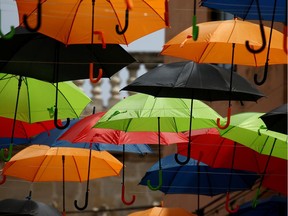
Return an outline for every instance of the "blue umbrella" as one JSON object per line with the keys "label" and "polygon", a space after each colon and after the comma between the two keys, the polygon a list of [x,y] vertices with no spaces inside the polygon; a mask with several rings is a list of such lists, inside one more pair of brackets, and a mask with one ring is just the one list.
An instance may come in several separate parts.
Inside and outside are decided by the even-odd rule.
{"label": "blue umbrella", "polygon": [[256,208],[253,208],[251,202],[248,202],[240,206],[239,211],[235,214],[231,214],[231,216],[281,216],[286,216],[287,214],[287,197],[273,196],[268,198],[260,200]]}
{"label": "blue umbrella", "polygon": [[[183,166],[179,164],[174,160],[174,154],[165,157],[161,159],[163,176],[163,184],[160,189],[163,193],[168,194],[198,194],[210,196],[214,196],[220,194],[225,193],[229,190],[230,191],[239,191],[249,189],[253,186],[255,182],[259,177],[256,173],[243,171],[233,170],[231,175],[232,179],[230,186],[230,188],[228,188],[231,169],[223,168],[213,168],[203,163],[196,160],[191,159],[187,165]],[[158,171],[159,167],[157,162],[147,171],[145,175],[141,180],[139,184],[143,185],[147,185],[147,180],[150,179],[152,185],[158,185]],[[187,158],[185,156],[179,155],[183,159]]]}
{"label": "blue umbrella", "polygon": [[[55,147],[65,147],[86,148],[90,149],[90,143],[88,142],[76,143],[72,143],[68,141],[57,139],[60,137],[75,124],[81,119],[75,119],[70,121],[70,125],[66,128],[62,130],[56,128],[52,130],[48,132],[50,133],[44,132],[38,135],[31,139],[30,143],[33,144],[43,144]],[[122,152],[124,148],[120,145],[107,144],[99,143],[92,143],[91,148],[93,149],[91,150],[103,151]],[[137,153],[142,154],[151,153],[152,151],[150,147],[148,145],[144,144],[128,144],[130,145],[125,145],[125,152]]]}

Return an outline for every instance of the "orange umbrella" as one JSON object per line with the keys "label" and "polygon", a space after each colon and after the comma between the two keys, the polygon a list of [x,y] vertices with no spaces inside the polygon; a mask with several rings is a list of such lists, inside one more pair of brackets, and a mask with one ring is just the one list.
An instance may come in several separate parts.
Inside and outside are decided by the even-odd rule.
{"label": "orange umbrella", "polygon": [[168,26],[168,0],[89,0],[38,0],[28,1],[16,0],[18,9],[20,24],[33,31],[37,31],[61,41],[66,44],[91,43],[91,32],[92,34],[94,43],[100,43],[127,44],[139,38]]}
{"label": "orange umbrella", "polygon": [[143,211],[138,211],[130,214],[127,216],[177,216],[196,216],[196,215],[191,213],[184,209],[180,208],[176,208],[158,207],[154,207]]}
{"label": "orange umbrella", "polygon": [[[74,182],[78,182],[89,181],[89,179],[93,179],[111,176],[119,176],[122,168],[122,163],[119,161],[109,153],[105,151],[91,151],[88,149],[84,149],[64,147],[51,147],[44,145],[32,145],[15,154],[8,163],[6,163],[3,169],[3,176],[11,176],[27,180],[33,182],[38,182],[63,181],[63,212],[65,212],[65,192],[65,181]],[[91,161],[88,161],[89,155],[91,152]],[[88,193],[86,191],[86,198],[88,197]],[[90,162],[90,168],[88,165]],[[87,172],[89,173],[87,178]]]}
{"label": "orange umbrella", "polygon": [[[252,53],[247,50],[245,44],[248,39],[250,44],[254,50],[262,46],[262,38],[259,29],[259,25],[247,21],[235,20],[215,21],[198,24],[200,30],[197,41],[195,41],[191,38],[192,26],[181,32],[165,44],[160,54],[191,60],[198,63],[210,63],[231,64],[232,60],[232,45],[235,44],[234,53],[234,63],[237,64],[251,66],[261,66],[265,65],[266,59],[266,54],[268,50],[268,46],[260,53]],[[287,55],[283,50],[282,39],[283,41],[283,33],[273,29],[272,41],[271,42],[269,60],[269,64],[287,64]],[[268,42],[268,37],[272,28],[264,27],[265,35]]]}

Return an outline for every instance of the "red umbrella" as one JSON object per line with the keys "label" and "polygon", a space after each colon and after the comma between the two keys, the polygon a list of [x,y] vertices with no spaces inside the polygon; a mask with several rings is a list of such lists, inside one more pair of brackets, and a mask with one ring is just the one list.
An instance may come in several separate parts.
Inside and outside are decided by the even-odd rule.
{"label": "red umbrella", "polygon": [[[261,154],[245,146],[228,139],[221,136],[216,128],[209,129],[193,130],[191,141],[191,158],[201,161],[214,168],[230,168],[255,172],[264,175],[262,185],[265,187],[287,195],[287,160],[267,155]],[[187,145],[177,144],[179,154],[187,155]],[[186,134],[188,137],[188,132]]]}
{"label": "red umbrella", "polygon": [[[110,144],[123,145],[123,163],[124,164],[124,160],[125,144],[159,144],[159,136],[158,132],[127,132],[110,129],[100,128],[92,128],[105,113],[106,112],[98,112],[100,113],[93,114],[84,118],[78,122],[65,132],[58,140],[65,140],[76,144],[77,142],[104,143]],[[180,143],[187,143],[189,138],[182,133],[160,132],[160,144],[165,145]],[[126,201],[124,196],[125,192],[124,178],[125,164],[123,166],[122,179],[122,199],[123,203],[127,205],[131,205],[135,200],[135,196],[134,194],[131,201]]]}

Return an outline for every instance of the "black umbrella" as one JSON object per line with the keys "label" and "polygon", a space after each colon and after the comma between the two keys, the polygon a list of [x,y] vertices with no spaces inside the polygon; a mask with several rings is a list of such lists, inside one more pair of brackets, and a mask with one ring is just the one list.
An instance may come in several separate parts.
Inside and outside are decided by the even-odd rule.
{"label": "black umbrella", "polygon": [[[168,97],[187,98],[191,99],[191,105],[194,99],[210,101],[232,100],[241,101],[256,101],[265,95],[261,93],[246,80],[238,74],[233,72],[233,77],[230,71],[218,66],[210,64],[200,64],[190,61],[186,61],[182,62],[178,62],[161,65],[149,71],[136,79],[130,84],[120,90],[134,91],[152,95],[156,97]],[[188,155],[187,160],[183,162],[179,161],[176,154],[175,160],[182,165],[188,163],[190,156],[190,145],[188,145],[187,154]],[[191,117],[190,128],[192,124],[192,119]],[[189,137],[190,140],[191,133]]]}
{"label": "black umbrella", "polygon": [[61,216],[61,213],[55,208],[44,203],[28,199],[24,200],[14,199],[5,199],[0,201],[0,214],[3,215],[12,215],[16,216],[16,215],[37,216]]}
{"label": "black umbrella", "polygon": [[281,133],[288,134],[287,129],[287,103],[286,103],[274,109],[260,117],[265,123],[267,129]]}
{"label": "black umbrella", "polygon": [[[66,45],[52,38],[37,32],[32,33],[21,27],[17,27],[15,30],[15,35],[9,40],[0,40],[0,47],[3,52],[0,53],[0,72],[5,73],[14,74],[38,79],[44,81],[55,83],[63,81],[85,79],[91,78],[90,79],[93,83],[96,80],[92,77],[97,77],[96,81],[97,81],[102,77],[110,77],[126,66],[136,61],[135,59],[118,44],[107,44],[105,49],[101,44],[80,44]],[[57,95],[56,93],[55,112],[55,119],[57,119]],[[60,130],[63,127],[59,126]]]}

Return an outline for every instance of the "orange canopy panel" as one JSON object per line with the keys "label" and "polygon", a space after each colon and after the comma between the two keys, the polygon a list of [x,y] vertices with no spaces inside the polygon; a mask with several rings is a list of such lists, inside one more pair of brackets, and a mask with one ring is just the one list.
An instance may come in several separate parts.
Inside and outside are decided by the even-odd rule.
{"label": "orange canopy panel", "polygon": [[[269,37],[271,28],[264,27],[265,36],[267,42],[266,47],[262,52],[255,54],[248,51],[245,45],[246,41],[249,41],[250,46],[255,49],[261,47],[262,41],[259,25],[251,22],[234,19],[231,20],[207,22],[198,24],[199,30],[198,40],[194,41],[192,37],[192,26],[186,29],[178,34],[165,44],[160,54],[191,60],[198,63],[210,63],[231,64],[232,60],[232,44],[235,43],[234,58],[234,64],[253,66],[261,66],[265,65],[267,54]],[[283,33],[273,29],[269,57],[269,65],[274,64],[287,64],[287,55],[283,49]]]}
{"label": "orange canopy panel", "polygon": [[148,210],[138,211],[130,214],[127,216],[196,216],[196,215],[191,213],[184,209],[180,208],[176,208],[160,207],[152,207],[154,208],[146,209]]}
{"label": "orange canopy panel", "polygon": [[[95,0],[94,12],[92,12],[92,4],[93,0],[41,0],[41,23],[39,32],[54,38],[66,44],[72,44],[91,43],[92,33],[92,16],[94,23],[93,32],[95,32],[93,39],[94,43],[128,44],[137,39],[168,26],[168,0],[132,0],[128,1],[122,0]],[[28,16],[27,23],[32,28],[37,27],[38,17],[37,0],[26,1],[24,0],[16,0],[18,9],[20,25],[23,25],[23,14]],[[129,6],[128,23],[127,31],[123,34],[116,33],[116,25],[119,25],[119,30],[123,30],[125,26],[126,7]]]}
{"label": "orange canopy panel", "polygon": [[[63,161],[65,171],[64,175],[65,181],[74,182],[80,182],[87,181],[88,164],[89,156],[89,149],[72,148],[64,147],[51,147],[43,145],[32,145],[19,152],[14,156],[12,157],[10,161],[6,163],[3,169],[3,175],[16,177],[27,180],[27,181],[36,182],[63,181]],[[121,162],[119,161],[109,153],[105,151],[98,151],[92,150],[90,170],[90,179],[93,179],[111,176],[118,176],[123,166]]]}

